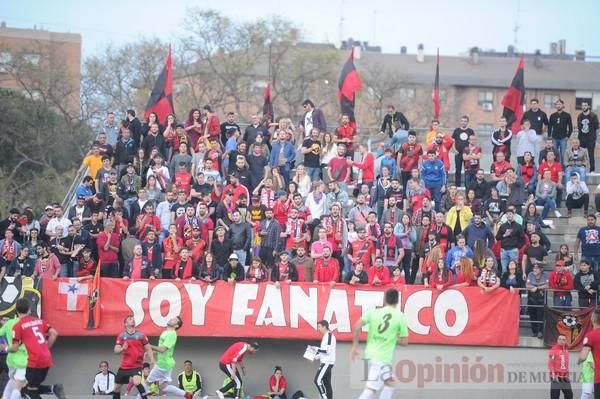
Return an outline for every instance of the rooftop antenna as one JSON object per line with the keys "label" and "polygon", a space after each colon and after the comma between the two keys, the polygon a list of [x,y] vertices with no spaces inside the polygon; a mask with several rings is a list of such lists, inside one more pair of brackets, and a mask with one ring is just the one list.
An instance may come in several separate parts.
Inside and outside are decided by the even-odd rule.
{"label": "rooftop antenna", "polygon": [[520,30],[519,19],[520,11],[520,7],[521,1],[517,0],[517,11],[515,20],[515,24],[513,29],[514,35],[514,46],[516,50],[518,47],[518,31]]}

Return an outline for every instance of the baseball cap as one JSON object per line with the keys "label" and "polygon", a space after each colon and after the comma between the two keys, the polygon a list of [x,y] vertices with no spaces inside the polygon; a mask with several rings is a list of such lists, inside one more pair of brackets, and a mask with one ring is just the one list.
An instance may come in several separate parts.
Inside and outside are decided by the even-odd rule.
{"label": "baseball cap", "polygon": [[47,205],[44,209],[45,211],[54,209],[52,205]]}
{"label": "baseball cap", "polygon": [[229,256],[228,260],[239,260],[238,256],[236,255],[238,254],[233,253]]}

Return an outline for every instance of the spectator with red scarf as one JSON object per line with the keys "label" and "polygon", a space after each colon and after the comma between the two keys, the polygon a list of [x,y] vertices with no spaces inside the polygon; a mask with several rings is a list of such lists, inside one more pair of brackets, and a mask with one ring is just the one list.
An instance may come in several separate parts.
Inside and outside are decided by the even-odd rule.
{"label": "spectator with red scarf", "polygon": [[534,194],[536,189],[537,181],[537,168],[533,158],[533,154],[527,150],[523,156],[523,162],[518,166],[517,171],[517,175],[520,176],[527,190],[528,194]]}
{"label": "spectator with red scarf", "polygon": [[442,291],[451,286],[454,281],[454,277],[452,271],[446,267],[443,257],[437,261],[436,268],[431,277],[431,281],[430,286],[438,291]]}
{"label": "spectator with red scarf", "polygon": [[189,250],[192,261],[196,264],[200,264],[203,258],[206,247],[206,241],[201,238],[201,227],[195,226],[192,231],[192,236],[185,241],[185,247]]}
{"label": "spectator with red scarf", "polygon": [[175,265],[179,259],[179,253],[183,246],[183,240],[177,236],[177,227],[174,223],[169,226],[169,234],[163,241],[163,261],[164,259],[162,278],[168,279],[172,279],[176,277],[173,270]]}
{"label": "spectator with red scarf", "polygon": [[383,235],[380,236],[376,244],[376,256],[383,258],[383,264],[387,267],[393,267],[398,265],[398,258],[402,248],[401,244],[393,233],[393,228],[391,223],[384,223]]}
{"label": "spectator with red scarf", "polygon": [[290,262],[290,253],[287,251],[282,251],[280,254],[280,260],[276,263],[274,268],[271,271],[271,280],[277,283],[277,286],[281,282],[289,283],[299,281],[305,281],[303,280],[299,280],[298,268],[297,270],[296,265]]}

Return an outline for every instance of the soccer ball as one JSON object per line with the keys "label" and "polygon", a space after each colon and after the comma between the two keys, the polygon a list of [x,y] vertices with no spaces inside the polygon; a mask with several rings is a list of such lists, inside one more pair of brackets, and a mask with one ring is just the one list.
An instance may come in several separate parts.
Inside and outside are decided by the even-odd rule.
{"label": "soccer ball", "polygon": [[6,277],[0,281],[0,316],[7,315],[12,307],[15,303],[20,295],[22,287],[22,282],[21,278],[10,277]]}

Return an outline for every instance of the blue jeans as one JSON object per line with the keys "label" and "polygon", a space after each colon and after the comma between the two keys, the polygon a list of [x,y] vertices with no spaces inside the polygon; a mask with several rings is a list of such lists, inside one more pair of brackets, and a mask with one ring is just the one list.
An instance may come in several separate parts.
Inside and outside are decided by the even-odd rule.
{"label": "blue jeans", "polygon": [[442,195],[441,191],[442,185],[441,183],[437,183],[431,184],[426,182],[425,184],[427,189],[430,190],[432,195],[435,202],[435,212],[439,212],[441,208],[441,199]]}
{"label": "blue jeans", "polygon": [[61,264],[61,270],[59,276],[60,277],[74,277],[76,276],[79,269],[79,262],[74,260],[71,264],[67,263],[63,264]]}
{"label": "blue jeans", "polygon": [[564,138],[560,139],[553,139],[553,147],[559,151],[559,156],[557,159],[563,167],[564,169],[565,162],[564,164],[565,151],[566,153],[567,138]]}
{"label": "blue jeans", "polygon": [[126,210],[128,215],[131,215],[131,209],[132,205],[139,199],[136,197],[132,197],[124,200],[123,204]]}
{"label": "blue jeans", "polygon": [[570,179],[571,173],[575,172],[579,175],[580,179],[580,181],[585,181],[586,175],[586,171],[584,167],[582,166],[571,166],[567,168],[566,173],[566,180],[569,181]]}
{"label": "blue jeans", "polygon": [[553,303],[554,307],[556,307],[560,310],[564,311],[568,311],[571,309],[571,305],[572,299],[571,295],[558,295],[555,291],[553,298]]}
{"label": "blue jeans", "polygon": [[469,185],[475,180],[476,176],[476,171],[474,171],[468,170],[470,171],[465,171],[465,186],[467,189],[468,190]]}
{"label": "blue jeans", "polygon": [[387,144],[388,148],[394,146],[395,151],[397,152],[401,146],[403,144],[408,142],[408,131],[400,129],[394,133],[392,137],[388,140]]}
{"label": "blue jeans", "polygon": [[320,168],[310,167],[306,167],[305,165],[305,169],[307,174],[311,179],[312,182],[315,182],[320,180]]}
{"label": "blue jeans", "polygon": [[515,248],[513,249],[501,249],[501,265],[502,269],[499,274],[501,274],[503,269],[504,270],[508,270],[507,267],[511,260],[518,262],[519,249]]}
{"label": "blue jeans", "polygon": [[536,204],[544,207],[541,215],[542,219],[546,218],[550,210],[554,211],[555,209],[556,211],[556,205],[555,201],[551,198],[548,197],[544,199],[540,198],[537,198],[535,202]]}
{"label": "blue jeans", "polygon": [[582,254],[581,259],[581,260],[585,260],[590,264],[591,268],[594,272],[598,271],[598,267],[600,264],[600,256],[587,256]]}

